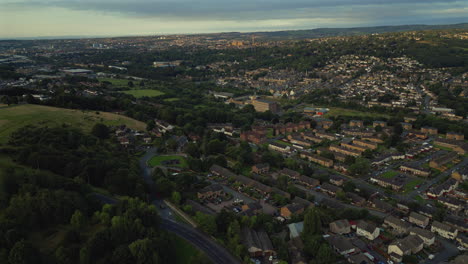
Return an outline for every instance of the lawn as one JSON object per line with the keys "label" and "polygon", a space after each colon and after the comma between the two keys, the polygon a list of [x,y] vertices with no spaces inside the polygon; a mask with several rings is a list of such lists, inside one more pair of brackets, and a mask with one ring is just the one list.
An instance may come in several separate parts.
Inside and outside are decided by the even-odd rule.
{"label": "lawn", "polygon": [[173,102],[178,101],[181,99],[177,98],[167,98],[163,100],[166,102]]}
{"label": "lawn", "polygon": [[24,105],[17,105],[0,109],[0,143],[6,143],[10,134],[20,128],[27,125],[39,125],[56,126],[65,124],[82,129],[89,132],[95,123],[103,123],[107,125],[119,125],[124,124],[131,128],[139,130],[145,130],[146,124],[131,118],[121,115],[105,112],[99,112],[99,114],[93,111],[84,111],[37,105],[28,104]]}
{"label": "lawn", "polygon": [[202,254],[204,259],[208,260],[208,263],[211,263],[205,255],[190,243],[176,236],[174,236],[175,244],[176,256],[177,256],[174,262],[176,264],[180,264],[191,263],[194,257],[197,257],[197,255]]}
{"label": "lawn", "polygon": [[384,118],[388,118],[389,116],[385,114],[369,112],[366,112],[348,109],[342,108],[336,108],[332,107],[334,108],[330,108],[330,111],[326,114],[327,118],[329,116],[343,116],[362,117],[368,117],[377,118],[381,117]]}
{"label": "lawn", "polygon": [[413,198],[418,202],[423,204],[427,203],[425,201],[421,196],[417,195]]}
{"label": "lawn", "polygon": [[175,155],[165,155],[161,156],[155,156],[151,158],[148,162],[149,165],[153,167],[161,165],[162,162],[168,160],[172,160],[176,159],[180,160],[180,163],[177,165],[172,165],[170,166],[178,167],[187,168],[188,166],[186,159],[184,157]]}
{"label": "lawn", "polygon": [[435,143],[434,148],[448,151],[452,151],[452,149],[447,147],[441,146],[436,144]]}
{"label": "lawn", "polygon": [[135,98],[150,97],[156,97],[164,94],[164,93],[158,90],[148,89],[136,89],[134,90],[128,90],[122,91],[123,93],[131,95],[135,97]]}
{"label": "lawn", "polygon": [[269,138],[273,138],[273,132],[274,134],[273,128],[268,128],[267,131],[266,137]]}
{"label": "lawn", "polygon": [[414,179],[405,184],[404,188],[404,192],[408,192],[415,189],[413,188],[420,184],[423,183],[423,180],[419,179]]}
{"label": "lawn", "polygon": [[397,171],[389,170],[390,171],[386,171],[386,172],[381,174],[380,176],[383,178],[391,179],[392,178],[399,174]]}

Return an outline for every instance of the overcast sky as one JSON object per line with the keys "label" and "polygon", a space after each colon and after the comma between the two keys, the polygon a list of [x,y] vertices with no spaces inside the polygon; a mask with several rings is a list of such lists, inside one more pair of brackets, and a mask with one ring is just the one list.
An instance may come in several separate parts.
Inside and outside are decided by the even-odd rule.
{"label": "overcast sky", "polygon": [[0,38],[55,36],[109,36],[190,33],[241,31],[267,31],[291,29],[309,29],[323,27],[345,27],[416,24],[446,24],[468,22],[468,0],[394,0],[390,1],[378,0],[125,0],[0,0]]}

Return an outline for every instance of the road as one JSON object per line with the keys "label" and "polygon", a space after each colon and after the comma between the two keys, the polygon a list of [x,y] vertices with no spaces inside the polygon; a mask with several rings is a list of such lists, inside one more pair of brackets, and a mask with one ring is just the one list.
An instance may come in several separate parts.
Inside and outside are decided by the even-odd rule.
{"label": "road", "polygon": [[[163,229],[173,233],[189,242],[205,253],[215,264],[221,263],[234,264],[240,264],[240,261],[238,260],[225,249],[208,236],[200,231],[188,225],[177,222],[174,217],[175,212],[168,208],[158,210],[161,218],[161,226]],[[143,157],[139,161],[142,176],[148,185],[153,186],[154,183],[151,176],[152,170],[147,164],[148,160],[157,153],[157,148],[150,148]],[[164,204],[163,200],[157,198],[156,194],[152,192],[149,197],[156,199],[151,202],[159,208]]]}
{"label": "road", "polygon": [[[164,202],[162,199],[156,199],[156,194],[151,192],[150,197],[155,198],[152,202],[158,209],[161,220],[160,228],[175,234],[176,235],[187,241],[199,249],[204,252],[211,261],[216,264],[239,264],[242,263],[228,251],[209,236],[191,226],[176,221],[174,217],[175,213],[170,208],[160,209]],[[157,152],[157,148],[150,148],[143,157],[139,161],[142,176],[147,183],[151,186],[154,184],[151,177],[152,169],[147,166],[147,161]],[[96,193],[95,192],[95,197],[104,203],[113,204],[117,203],[119,200]]]}

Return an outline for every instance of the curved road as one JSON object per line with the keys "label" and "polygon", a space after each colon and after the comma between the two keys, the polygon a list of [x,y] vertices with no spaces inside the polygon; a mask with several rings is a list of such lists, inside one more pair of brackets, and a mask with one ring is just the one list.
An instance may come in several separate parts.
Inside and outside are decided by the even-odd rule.
{"label": "curved road", "polygon": [[[161,219],[161,228],[173,233],[189,242],[205,253],[215,264],[221,263],[230,264],[240,264],[240,261],[232,255],[223,247],[217,243],[207,235],[196,229],[191,226],[175,221],[174,216],[175,213],[169,208],[159,210]],[[139,164],[142,172],[142,176],[148,185],[153,186],[154,183],[151,177],[152,169],[147,166],[147,161],[158,152],[156,148],[150,148],[140,160]],[[151,199],[155,199],[151,202],[159,208],[164,202],[161,200],[156,198],[156,194],[151,192]]]}

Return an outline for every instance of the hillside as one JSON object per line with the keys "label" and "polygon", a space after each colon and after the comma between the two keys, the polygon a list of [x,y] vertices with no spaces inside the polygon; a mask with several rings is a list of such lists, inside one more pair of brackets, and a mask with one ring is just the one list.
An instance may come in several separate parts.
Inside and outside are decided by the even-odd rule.
{"label": "hillside", "polygon": [[95,123],[101,122],[107,125],[117,125],[124,124],[132,128],[140,130],[144,130],[146,126],[144,123],[128,117],[116,114],[105,112],[96,112],[76,110],[37,105],[25,104],[27,105],[7,106],[0,107],[0,143],[5,143],[8,139],[9,135],[17,129],[27,125],[37,124],[54,126],[55,125],[67,124],[75,127],[79,127],[87,131],[89,131]]}
{"label": "hillside", "polygon": [[437,25],[409,25],[387,26],[364,27],[342,28],[322,28],[299,30],[270,31],[260,32],[247,32],[243,33],[239,32],[232,32],[209,34],[205,34],[213,37],[235,39],[241,38],[250,40],[253,34],[257,38],[266,40],[271,39],[283,40],[288,39],[304,39],[328,37],[347,36],[353,36],[371,34],[377,34],[395,32],[397,32],[431,30],[460,29],[468,29],[468,23],[461,23],[459,24]]}

